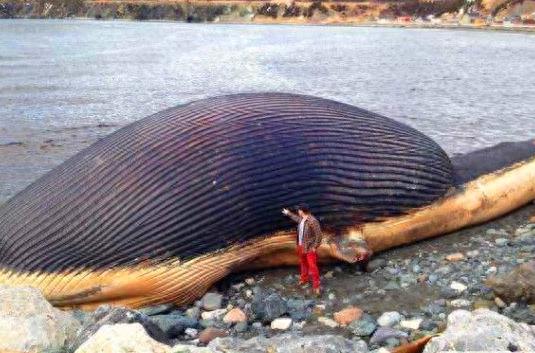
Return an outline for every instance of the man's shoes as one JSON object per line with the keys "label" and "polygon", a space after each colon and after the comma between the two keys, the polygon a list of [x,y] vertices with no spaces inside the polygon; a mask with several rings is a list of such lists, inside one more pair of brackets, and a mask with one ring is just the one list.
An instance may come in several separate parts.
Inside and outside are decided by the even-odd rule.
{"label": "man's shoes", "polygon": [[320,297],[321,295],[321,289],[319,288],[314,288],[313,291],[314,296],[316,297]]}

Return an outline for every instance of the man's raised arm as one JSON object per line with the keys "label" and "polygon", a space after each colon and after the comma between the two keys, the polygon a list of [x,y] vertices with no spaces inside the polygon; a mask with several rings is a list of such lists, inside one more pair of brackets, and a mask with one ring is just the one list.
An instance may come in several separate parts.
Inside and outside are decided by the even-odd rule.
{"label": "man's raised arm", "polygon": [[292,219],[294,222],[299,223],[301,220],[301,218],[296,214],[285,208],[283,208],[282,211],[282,213]]}

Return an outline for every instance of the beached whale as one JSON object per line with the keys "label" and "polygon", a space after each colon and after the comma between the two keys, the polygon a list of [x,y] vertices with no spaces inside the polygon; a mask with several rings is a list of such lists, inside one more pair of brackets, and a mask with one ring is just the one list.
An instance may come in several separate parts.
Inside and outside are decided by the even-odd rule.
{"label": "beached whale", "polygon": [[[215,282],[234,271],[296,263],[294,226],[280,214],[280,208],[306,202],[321,221],[328,237],[318,251],[321,259],[349,260],[355,244],[364,241],[376,252],[492,219],[521,206],[535,198],[535,165],[528,142],[522,145],[522,153],[510,153],[475,171],[469,166],[477,163],[467,157],[452,163],[444,151],[428,137],[404,124],[346,104],[314,97],[289,94],[267,93],[232,95],[205,99],[163,111],[126,126],[82,151],[45,175],[0,207],[0,283],[37,286],[54,305],[90,308],[103,303],[134,307],[167,302],[186,304],[198,298]],[[493,174],[480,176],[519,161],[517,165]]]}

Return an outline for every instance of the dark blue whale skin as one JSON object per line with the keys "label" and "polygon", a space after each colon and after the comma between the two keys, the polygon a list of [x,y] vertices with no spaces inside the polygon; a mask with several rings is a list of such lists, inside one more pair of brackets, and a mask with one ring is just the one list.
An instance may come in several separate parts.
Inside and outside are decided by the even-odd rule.
{"label": "dark blue whale skin", "polygon": [[170,258],[189,259],[292,227],[288,220],[281,216],[279,209],[306,202],[326,228],[337,232],[361,222],[402,214],[411,209],[429,204],[443,196],[453,184],[452,164],[444,151],[428,137],[408,126],[377,114],[334,101],[308,96],[277,93],[231,95],[205,99],[166,110],[130,124],[85,149],[39,179],[0,208],[0,267],[15,272],[57,272],[75,269],[100,269],[138,264],[144,261],[159,262]]}

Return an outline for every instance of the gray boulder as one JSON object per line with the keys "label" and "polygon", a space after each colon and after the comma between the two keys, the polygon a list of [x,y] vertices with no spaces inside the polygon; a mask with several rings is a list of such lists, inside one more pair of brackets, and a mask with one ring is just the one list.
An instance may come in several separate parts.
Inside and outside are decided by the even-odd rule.
{"label": "gray boulder", "polygon": [[262,292],[258,292],[253,299],[252,306],[252,310],[254,315],[256,319],[260,320],[265,323],[268,323],[281,316],[285,314],[288,310],[286,301],[277,293],[273,293],[265,297]]}
{"label": "gray boulder", "polygon": [[39,290],[31,287],[18,287],[0,286],[0,351],[36,352],[63,350],[76,335],[77,331],[80,327],[80,322],[70,313],[54,308],[44,297]]}
{"label": "gray boulder", "polygon": [[380,345],[386,342],[390,339],[399,339],[408,337],[407,333],[399,330],[388,327],[379,327],[374,333],[370,340],[370,344]]}
{"label": "gray boulder", "polygon": [[268,338],[261,336],[252,338],[248,340],[244,340],[233,337],[221,338],[216,338],[207,346],[214,351],[219,352],[252,353],[263,353],[267,352],[274,353],[365,353],[368,351],[366,343],[360,340],[350,340],[341,336],[333,335],[305,336],[294,334],[284,334]]}
{"label": "gray boulder", "polygon": [[306,320],[312,316],[313,310],[315,304],[316,303],[312,300],[289,299],[287,302],[287,312],[294,321],[302,321]]}
{"label": "gray boulder", "polygon": [[372,334],[377,328],[377,324],[375,320],[372,316],[368,314],[364,314],[361,318],[350,323],[348,327],[351,332],[355,335],[361,337],[368,336]]}
{"label": "gray boulder", "polygon": [[177,314],[170,314],[168,315],[160,315],[152,316],[151,319],[166,335],[169,338],[176,338],[180,335],[183,334],[186,328],[198,328],[199,324],[197,320],[189,317]]}
{"label": "gray boulder", "polygon": [[529,303],[535,303],[535,260],[533,260],[516,267],[513,271],[497,276],[492,277],[487,280],[487,285],[492,288],[495,294],[505,301],[510,302],[523,301]]}
{"label": "gray boulder", "polygon": [[72,342],[69,347],[71,351],[74,351],[98,331],[104,325],[126,324],[139,323],[151,338],[162,343],[168,343],[169,341],[167,335],[147,316],[137,311],[119,307],[113,307],[106,305],[98,307],[93,313],[78,333],[77,337]]}
{"label": "gray boulder", "polygon": [[488,309],[478,309],[472,312],[461,310],[457,310],[448,315],[447,329],[439,336],[432,338],[425,348],[423,353],[436,353],[440,351],[535,351],[535,335],[530,326],[524,323],[518,323],[506,317]]}

